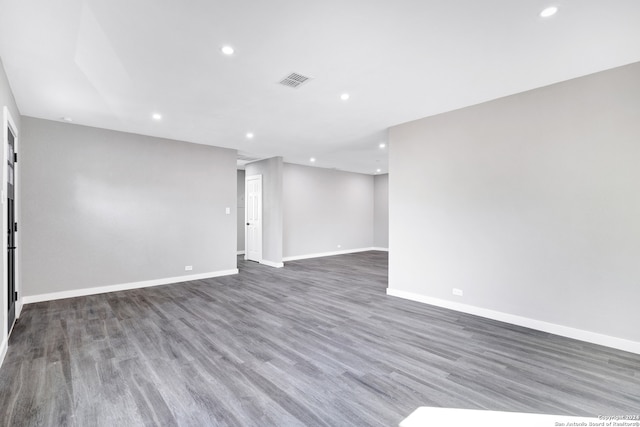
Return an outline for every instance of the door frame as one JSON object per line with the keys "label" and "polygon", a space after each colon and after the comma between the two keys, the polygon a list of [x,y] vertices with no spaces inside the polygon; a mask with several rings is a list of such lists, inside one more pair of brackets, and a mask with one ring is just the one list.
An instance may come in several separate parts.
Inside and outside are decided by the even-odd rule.
{"label": "door frame", "polygon": [[[8,219],[6,197],[7,199],[7,159],[5,158],[8,146],[8,131],[10,128],[14,136],[14,153],[19,153],[19,133],[8,107],[4,105],[3,109],[2,134],[3,141],[2,154],[1,158],[3,159],[2,174],[1,204],[2,212],[2,224],[4,228],[2,231],[2,248],[3,254],[2,283],[2,314],[5,326],[2,335],[3,345],[0,349],[0,364],[3,358],[5,349],[4,344],[8,344],[8,338],[16,322],[7,333],[8,313],[8,302],[7,298],[8,290],[8,241],[6,232],[8,225]],[[20,240],[20,234],[17,230],[15,233],[15,241],[16,245],[14,274],[15,286],[15,291],[19,294],[15,304],[15,320],[17,321],[20,315],[22,308],[22,303],[19,268],[21,243]],[[20,202],[19,195],[19,186],[18,161],[14,165],[14,193],[15,197],[14,214],[14,220],[18,223]]]}
{"label": "door frame", "polygon": [[254,180],[258,180],[260,183],[260,198],[259,202],[260,218],[260,244],[258,260],[252,260],[262,263],[263,259],[263,249],[262,245],[263,237],[263,197],[262,174],[250,175],[245,177],[245,219],[244,223],[245,231],[245,252],[244,259],[249,260],[249,239],[248,224],[249,206],[249,199],[248,195],[249,191],[249,181]]}

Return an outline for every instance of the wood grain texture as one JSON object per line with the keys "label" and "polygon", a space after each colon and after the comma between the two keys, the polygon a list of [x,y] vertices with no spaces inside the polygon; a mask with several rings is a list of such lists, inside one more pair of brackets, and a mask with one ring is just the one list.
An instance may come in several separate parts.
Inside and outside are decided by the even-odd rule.
{"label": "wood grain texture", "polygon": [[448,310],[386,296],[387,278],[387,252],[369,252],[289,262],[281,270],[239,260],[240,275],[27,305],[12,336],[6,359],[0,371],[0,421],[7,426],[97,425],[186,426],[394,426],[419,406],[483,409],[584,416],[640,413],[640,356]]}

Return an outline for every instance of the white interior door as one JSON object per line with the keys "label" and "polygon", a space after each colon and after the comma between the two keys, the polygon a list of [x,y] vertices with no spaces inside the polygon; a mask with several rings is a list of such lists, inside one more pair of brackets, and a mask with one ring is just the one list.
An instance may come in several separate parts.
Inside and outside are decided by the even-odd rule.
{"label": "white interior door", "polygon": [[245,188],[245,228],[245,259],[260,262],[262,261],[262,175],[253,175],[246,177]]}

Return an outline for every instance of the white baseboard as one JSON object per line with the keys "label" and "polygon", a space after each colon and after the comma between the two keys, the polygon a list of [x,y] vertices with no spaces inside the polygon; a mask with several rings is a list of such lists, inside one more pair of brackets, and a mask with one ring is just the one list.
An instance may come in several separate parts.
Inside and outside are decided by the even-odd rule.
{"label": "white baseboard", "polygon": [[243,250],[239,251],[237,251],[237,255],[244,255],[245,253],[245,251]]}
{"label": "white baseboard", "polygon": [[2,365],[8,349],[8,337],[3,337],[2,343],[0,345],[0,368]]}
{"label": "white baseboard", "polygon": [[[0,345],[0,368],[2,365],[5,357],[8,350],[8,342],[11,334],[19,318],[22,307],[22,303],[20,298],[16,302],[15,307],[16,311],[15,312],[15,319],[13,324],[7,335],[2,338],[2,342]],[[8,317],[4,319],[8,321]]]}
{"label": "white baseboard", "polygon": [[430,297],[410,292],[387,288],[387,295],[393,296],[461,312],[516,325],[549,333],[591,343],[609,347],[633,353],[640,354],[640,342],[633,341],[565,326],[519,316],[474,306],[449,301]]}
{"label": "white baseboard", "polygon": [[389,252],[389,249],[388,248],[378,247],[373,247],[372,250],[380,251]]}
{"label": "white baseboard", "polygon": [[266,260],[259,261],[261,262],[259,263],[262,264],[272,267],[276,268],[280,268],[284,267],[284,263],[283,262],[279,262],[279,263]]}
{"label": "white baseboard", "polygon": [[322,257],[355,253],[367,251],[376,250],[376,249],[372,247],[362,248],[342,250],[338,251],[328,252],[309,254],[294,256],[284,257],[283,260],[284,262],[291,261],[307,259]]}
{"label": "white baseboard", "polygon": [[98,287],[73,290],[28,296],[24,296],[22,299],[23,304],[27,304],[46,301],[98,294],[118,291],[127,290],[177,283],[211,278],[229,275],[238,274],[238,268],[229,270],[182,276],[121,284]]}

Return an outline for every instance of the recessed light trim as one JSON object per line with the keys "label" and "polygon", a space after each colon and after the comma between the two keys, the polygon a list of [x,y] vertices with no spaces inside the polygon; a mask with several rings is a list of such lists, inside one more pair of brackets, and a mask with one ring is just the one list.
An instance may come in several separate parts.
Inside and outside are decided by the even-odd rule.
{"label": "recessed light trim", "polygon": [[377,169],[376,172],[376,173],[380,173],[381,171],[381,169]]}
{"label": "recessed light trim", "polygon": [[226,55],[230,55],[234,54],[235,51],[233,47],[226,45],[221,48],[222,53]]}
{"label": "recessed light trim", "polygon": [[160,121],[162,119],[162,115],[158,113],[153,113],[152,115],[152,119],[158,121]]}
{"label": "recessed light trim", "polygon": [[315,157],[312,157],[308,160],[312,163],[315,163],[316,162],[316,158]]}
{"label": "recessed light trim", "polygon": [[380,143],[379,146],[380,149],[382,149],[386,148],[386,143]]}
{"label": "recessed light trim", "polygon": [[546,8],[540,12],[540,17],[546,18],[555,15],[558,11],[558,7],[556,6],[551,6]]}
{"label": "recessed light trim", "polygon": [[246,132],[246,138],[248,139],[252,139],[254,138],[254,134],[252,132],[248,132],[247,134]]}
{"label": "recessed light trim", "polygon": [[350,97],[351,96],[347,93],[344,93],[340,95],[340,99],[344,101],[347,101]]}

